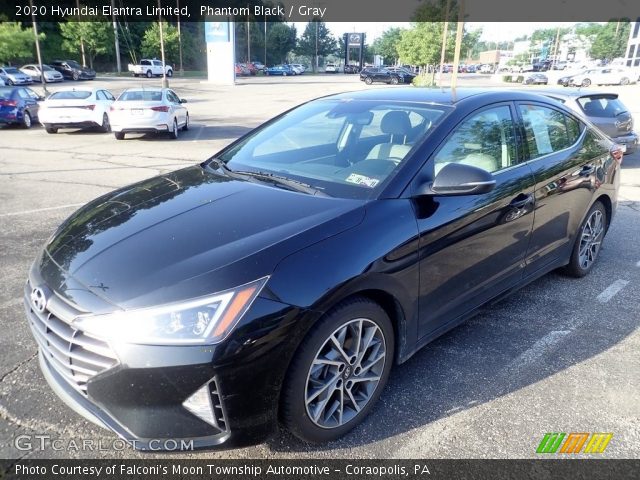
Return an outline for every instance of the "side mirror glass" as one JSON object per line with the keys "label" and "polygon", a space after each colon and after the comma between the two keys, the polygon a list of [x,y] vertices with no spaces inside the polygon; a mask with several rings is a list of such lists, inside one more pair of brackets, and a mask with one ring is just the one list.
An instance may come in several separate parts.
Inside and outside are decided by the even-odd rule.
{"label": "side mirror glass", "polygon": [[415,192],[415,196],[432,196],[436,195],[445,196],[477,195],[487,193],[494,189],[496,181],[491,173],[483,169],[470,165],[455,163],[448,163],[438,173],[434,181],[425,183],[419,186]]}
{"label": "side mirror glass", "polygon": [[187,103],[189,102],[185,99],[180,99],[180,103],[182,104]]}

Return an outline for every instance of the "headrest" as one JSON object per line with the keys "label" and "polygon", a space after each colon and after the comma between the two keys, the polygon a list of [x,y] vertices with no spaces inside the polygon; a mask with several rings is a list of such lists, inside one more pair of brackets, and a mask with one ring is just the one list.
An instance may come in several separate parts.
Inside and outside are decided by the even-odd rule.
{"label": "headrest", "polygon": [[411,129],[411,123],[408,114],[403,111],[390,111],[383,116],[380,127],[382,132],[386,134],[397,135],[408,135]]}

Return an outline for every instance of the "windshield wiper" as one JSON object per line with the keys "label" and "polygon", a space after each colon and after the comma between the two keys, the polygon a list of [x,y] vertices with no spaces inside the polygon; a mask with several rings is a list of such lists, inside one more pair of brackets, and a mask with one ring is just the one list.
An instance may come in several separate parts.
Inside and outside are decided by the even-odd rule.
{"label": "windshield wiper", "polygon": [[322,191],[313,187],[306,183],[286,177],[266,172],[239,171],[230,169],[226,165],[222,164],[223,168],[232,175],[238,175],[246,177],[251,177],[277,185],[285,187],[291,190],[309,194],[314,196],[329,197],[329,195]]}

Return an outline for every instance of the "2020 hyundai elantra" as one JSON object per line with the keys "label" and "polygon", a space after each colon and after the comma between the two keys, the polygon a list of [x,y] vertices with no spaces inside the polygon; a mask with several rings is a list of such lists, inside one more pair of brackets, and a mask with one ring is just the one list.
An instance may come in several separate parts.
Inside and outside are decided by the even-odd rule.
{"label": "2020 hyundai elantra", "polygon": [[557,267],[576,277],[586,275],[593,267],[616,208],[622,150],[577,113],[550,98],[524,92],[447,91],[409,88],[366,91],[330,96],[303,104],[258,127],[203,163],[134,184],[95,199],[68,218],[49,239],[32,266],[25,289],[25,313],[39,347],[39,363],[49,384],[73,409],[145,450],[153,439],[190,440],[194,447],[233,447],[260,442],[274,430],[279,420],[300,439],[319,442],[337,439],[363,420],[373,407],[395,365],[403,363],[424,345],[469,318],[480,305],[508,294]]}

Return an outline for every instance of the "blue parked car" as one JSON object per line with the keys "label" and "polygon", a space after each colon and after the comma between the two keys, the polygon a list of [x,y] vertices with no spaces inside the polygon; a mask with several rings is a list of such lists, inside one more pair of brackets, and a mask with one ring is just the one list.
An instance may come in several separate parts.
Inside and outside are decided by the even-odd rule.
{"label": "blue parked car", "polygon": [[278,65],[265,69],[265,75],[274,75],[291,76],[295,75],[294,70],[288,65]]}
{"label": "blue parked car", "polygon": [[0,87],[0,124],[17,124],[29,129],[34,123],[38,121],[38,112],[39,106],[38,102],[45,99],[29,88],[21,87],[4,86],[6,87]]}

